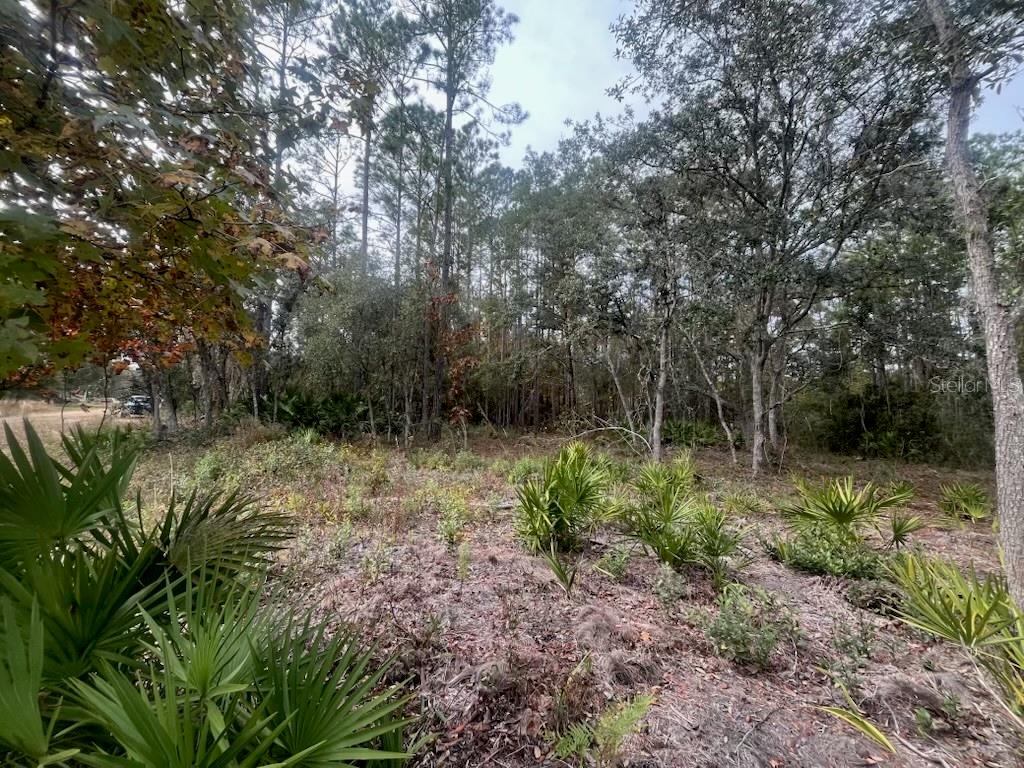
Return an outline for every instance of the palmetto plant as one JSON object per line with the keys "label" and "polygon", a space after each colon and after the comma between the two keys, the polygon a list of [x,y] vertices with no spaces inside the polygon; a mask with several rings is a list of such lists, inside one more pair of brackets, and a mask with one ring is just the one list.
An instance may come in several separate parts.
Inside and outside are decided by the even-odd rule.
{"label": "palmetto plant", "polygon": [[941,497],[939,507],[947,515],[956,519],[964,519],[975,522],[985,519],[991,515],[991,507],[988,495],[984,488],[977,483],[965,482],[959,482],[949,485],[944,485],[940,487]]}
{"label": "palmetto plant", "polygon": [[660,561],[674,568],[680,568],[695,561],[696,534],[689,524],[695,511],[695,500],[689,493],[689,483],[684,481],[669,468],[662,464],[653,462],[643,466],[634,483],[638,501],[624,510],[623,517],[628,533],[651,549]]}
{"label": "palmetto plant", "polygon": [[292,533],[286,517],[262,511],[248,498],[194,493],[184,500],[171,499],[162,521],[147,526],[139,502],[124,503],[137,451],[123,434],[98,439],[83,431],[65,439],[66,463],[51,455],[28,423],[24,446],[7,430],[10,459],[0,455],[0,763],[18,765],[165,766],[235,768],[252,765],[338,766],[395,763],[409,757],[402,749],[404,696],[382,682],[390,667],[373,663],[371,654],[349,635],[333,635],[303,619],[280,620],[270,617],[259,598],[269,558]]}
{"label": "palmetto plant", "polygon": [[835,530],[850,540],[860,539],[866,528],[877,527],[883,512],[899,508],[910,500],[913,491],[904,487],[894,487],[887,490],[882,489],[870,482],[857,491],[852,477],[831,479],[819,487],[800,480],[796,482],[798,500],[783,507],[782,512],[796,525],[808,528],[824,525]]}
{"label": "palmetto plant", "polygon": [[725,511],[710,504],[704,503],[698,506],[692,522],[695,533],[696,545],[695,549],[696,561],[712,576],[716,589],[721,589],[724,585],[730,568],[737,569],[747,565],[748,561],[738,557],[741,551],[745,537],[745,530],[731,524]]}
{"label": "palmetto plant", "polygon": [[887,546],[900,550],[908,543],[910,535],[924,528],[926,523],[918,516],[896,511],[890,516]]}
{"label": "palmetto plant", "polygon": [[572,563],[563,562],[555,548],[552,546],[551,550],[543,553],[544,559],[552,573],[554,575],[567,598],[571,598],[573,590],[579,570],[579,561]]}
{"label": "palmetto plant", "polygon": [[660,561],[675,569],[690,565],[702,567],[710,573],[719,588],[723,583],[728,569],[743,565],[736,557],[742,547],[744,532],[732,524],[724,510],[715,507],[705,499],[692,493],[693,478],[692,464],[687,460],[680,464],[669,466],[652,462],[644,466],[634,483],[636,503],[625,508],[623,519],[629,534],[651,549]]}
{"label": "palmetto plant", "polygon": [[892,576],[902,589],[905,596],[900,610],[903,620],[916,628],[961,646],[970,653],[980,668],[986,671],[998,684],[1000,699],[1019,727],[1024,727],[1024,618],[1010,596],[1005,581],[1000,575],[978,576],[972,571],[966,575],[951,563],[918,555],[902,555],[892,567]]}
{"label": "palmetto plant", "polygon": [[608,485],[608,475],[603,466],[595,460],[587,446],[577,441],[564,447],[553,461],[548,462],[539,478],[530,478],[517,488],[518,506],[515,523],[517,535],[532,552],[547,552],[553,547],[558,551],[567,551],[578,548],[582,534],[600,512],[606,500],[605,495]]}

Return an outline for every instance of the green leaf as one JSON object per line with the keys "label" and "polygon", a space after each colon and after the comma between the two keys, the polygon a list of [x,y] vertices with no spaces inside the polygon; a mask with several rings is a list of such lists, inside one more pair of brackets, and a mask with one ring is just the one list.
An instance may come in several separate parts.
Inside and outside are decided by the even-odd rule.
{"label": "green leaf", "polygon": [[819,710],[830,714],[851,726],[895,755],[896,750],[886,735],[868,719],[854,710],[830,706],[818,706]]}

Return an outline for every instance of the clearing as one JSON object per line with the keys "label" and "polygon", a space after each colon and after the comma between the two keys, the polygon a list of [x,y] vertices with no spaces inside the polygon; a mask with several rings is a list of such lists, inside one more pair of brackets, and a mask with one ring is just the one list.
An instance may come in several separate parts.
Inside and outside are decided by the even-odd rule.
{"label": "clearing", "polygon": [[[514,479],[526,474],[565,442],[555,437],[471,437],[469,450],[411,450],[323,442],[312,435],[249,428],[204,442],[182,442],[148,452],[136,476],[145,501],[159,509],[172,488],[240,487],[299,519],[301,533],[274,570],[277,601],[313,607],[318,615],[356,629],[398,659],[393,678],[410,680],[426,743],[414,766],[500,766],[570,765],[554,757],[554,742],[573,722],[592,722],[621,702],[650,693],[653,705],[623,743],[619,756],[629,766],[1006,766],[1014,764],[1014,742],[993,700],[959,650],[912,630],[885,610],[885,584],[803,574],[769,558],[761,542],[786,529],[776,507],[792,493],[792,479],[773,477],[755,483],[719,449],[700,450],[695,456],[701,491],[730,508],[745,528],[746,567],[733,576],[745,585],[770,591],[797,620],[799,635],[779,643],[763,669],[723,658],[704,630],[718,609],[711,580],[695,571],[668,590],[656,560],[611,524],[595,530],[580,557],[575,587],[568,598],[543,557],[530,554],[516,539]],[[987,474],[946,471],[922,465],[791,456],[791,473],[808,478],[854,475],[858,482],[907,480],[917,491],[908,509],[927,523],[910,544],[983,572],[997,568],[991,524],[952,525],[937,508],[940,483],[959,479],[991,484]],[[895,756],[817,707],[849,705],[842,689],[887,733],[898,751]],[[598,446],[621,483],[637,472],[643,460],[612,446]]]}

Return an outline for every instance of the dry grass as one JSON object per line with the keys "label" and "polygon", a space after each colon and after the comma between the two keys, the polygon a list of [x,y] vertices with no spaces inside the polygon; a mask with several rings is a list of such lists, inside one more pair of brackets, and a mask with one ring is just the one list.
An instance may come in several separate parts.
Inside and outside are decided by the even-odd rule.
{"label": "dry grass", "polygon": [[[706,487],[721,495],[742,488],[764,500],[768,509],[749,514],[751,566],[741,574],[743,583],[775,592],[797,616],[804,639],[777,652],[768,671],[760,672],[724,661],[708,643],[700,619],[714,608],[714,590],[705,576],[687,573],[686,598],[668,611],[654,594],[658,563],[637,549],[621,581],[612,581],[592,566],[622,538],[612,529],[601,530],[581,557],[577,588],[568,600],[541,558],[529,555],[513,538],[513,490],[505,479],[509,461],[556,450],[560,441],[546,437],[507,440],[479,439],[470,447],[495,464],[476,470],[414,468],[401,452],[364,446],[306,445],[288,437],[254,447],[229,438],[197,449],[181,444],[149,454],[138,478],[151,490],[189,483],[196,465],[229,467],[230,480],[301,517],[306,530],[275,571],[290,604],[305,604],[336,623],[354,626],[400,660],[400,676],[410,678],[417,693],[415,708],[434,737],[414,763],[418,766],[566,766],[551,755],[551,736],[573,721],[595,719],[610,703],[653,692],[656,701],[640,729],[626,741],[623,756],[629,766],[914,766],[1007,766],[1015,764],[1018,743],[955,649],[923,638],[893,619],[859,609],[847,599],[847,582],[795,572],[766,557],[757,542],[784,527],[770,507],[792,487],[785,474],[753,482],[722,453],[707,451],[696,457]],[[913,510],[930,524],[915,540],[929,551],[984,570],[996,567],[994,536],[989,526],[949,529],[937,510],[938,481],[980,475],[881,462],[854,462],[828,457],[798,457],[788,469],[807,476],[853,474],[860,480],[900,477],[919,487]],[[856,672],[852,695],[897,744],[898,755],[890,756],[814,706],[846,703],[825,669],[844,663],[841,640],[865,625],[874,640]],[[464,495],[471,513],[457,550],[438,539],[435,507],[410,501],[425,488]],[[931,713],[931,731],[918,727],[918,709]]]}

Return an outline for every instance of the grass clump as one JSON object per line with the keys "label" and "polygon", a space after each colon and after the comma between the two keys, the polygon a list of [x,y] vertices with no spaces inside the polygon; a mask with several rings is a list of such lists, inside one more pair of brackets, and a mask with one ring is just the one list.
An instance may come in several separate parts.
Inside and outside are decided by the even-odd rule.
{"label": "grass clump", "polygon": [[350,549],[355,534],[352,522],[347,519],[335,528],[330,537],[327,548],[327,553],[330,558],[335,561],[340,561],[345,559]]}
{"label": "grass clump", "polygon": [[386,454],[375,451],[360,463],[359,470],[363,485],[370,496],[378,496],[391,482],[387,456]]}
{"label": "grass clump", "polygon": [[513,485],[518,485],[529,479],[540,477],[543,473],[544,469],[544,462],[542,458],[531,456],[525,456],[516,460],[508,470],[506,476],[509,483]]}
{"label": "grass clump", "polygon": [[736,515],[756,516],[765,514],[769,508],[769,504],[752,490],[748,488],[740,488],[727,492],[722,499],[722,506],[729,512]]}
{"label": "grass clump", "polygon": [[407,457],[408,462],[414,469],[423,469],[437,471],[444,471],[452,468],[451,456],[441,450],[417,448],[408,452]]}
{"label": "grass clump", "polygon": [[439,510],[439,515],[436,527],[438,538],[450,548],[455,547],[460,542],[469,521],[469,512],[465,497],[449,493],[441,496],[436,500]]}
{"label": "grass clump", "polygon": [[487,466],[486,460],[469,450],[459,450],[451,459],[451,470],[458,472],[474,472],[483,469]]}

